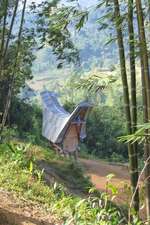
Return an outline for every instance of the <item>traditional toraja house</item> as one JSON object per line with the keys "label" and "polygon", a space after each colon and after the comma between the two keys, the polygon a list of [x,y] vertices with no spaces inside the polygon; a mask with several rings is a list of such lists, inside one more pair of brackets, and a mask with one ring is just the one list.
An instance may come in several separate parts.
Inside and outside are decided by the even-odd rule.
{"label": "traditional toraja house", "polygon": [[85,139],[86,135],[86,119],[91,106],[92,105],[87,102],[83,102],[79,104],[71,114],[66,111],[59,103],[58,101],[55,93],[47,91],[45,91],[41,93],[41,94],[43,106],[43,120],[42,135],[47,139],[48,139],[54,148],[61,153],[66,154],[72,154],[76,155],[79,143],[79,141]]}

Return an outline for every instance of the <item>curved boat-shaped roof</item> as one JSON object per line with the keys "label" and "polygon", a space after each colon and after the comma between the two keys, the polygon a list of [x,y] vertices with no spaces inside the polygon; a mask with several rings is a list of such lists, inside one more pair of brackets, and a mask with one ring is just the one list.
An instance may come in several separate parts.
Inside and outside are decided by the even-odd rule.
{"label": "curved boat-shaped roof", "polygon": [[[55,93],[47,91],[45,91],[41,93],[41,94],[43,106],[43,122],[42,135],[53,143],[62,143],[64,137],[67,131],[67,130],[71,123],[72,122],[76,120],[82,110],[84,110],[88,111],[89,107],[90,109],[92,105],[87,102],[81,102],[75,109],[71,114],[64,109],[59,103],[58,101]],[[84,139],[86,137],[86,133],[84,132],[84,128],[81,127],[80,138]]]}

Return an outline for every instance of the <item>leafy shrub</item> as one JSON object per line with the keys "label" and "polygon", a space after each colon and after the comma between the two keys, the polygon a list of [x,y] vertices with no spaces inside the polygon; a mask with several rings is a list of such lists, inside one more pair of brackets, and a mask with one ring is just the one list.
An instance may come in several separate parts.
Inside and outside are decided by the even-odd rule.
{"label": "leafy shrub", "polygon": [[118,154],[116,153],[114,151],[109,159],[114,162],[124,162],[125,160],[125,158],[120,154]]}
{"label": "leafy shrub", "polygon": [[121,115],[117,114],[119,113],[111,107],[110,107],[104,106],[106,107],[100,108],[101,107],[94,108],[92,112],[90,114],[87,123],[87,135],[86,144],[89,150],[89,153],[91,153],[99,157],[105,158],[110,157],[114,152],[121,155],[126,158],[127,158],[127,149],[126,145],[117,142],[117,137],[124,133],[125,132],[125,128],[123,127],[123,123],[121,120]]}
{"label": "leafy shrub", "polygon": [[14,98],[11,106],[10,113],[10,125],[13,129],[14,125],[17,129],[17,131],[18,137],[26,140],[31,143],[44,145],[46,143],[43,137],[42,136],[42,112],[41,108],[37,105],[36,104],[32,104],[26,103],[22,101],[17,98]]}

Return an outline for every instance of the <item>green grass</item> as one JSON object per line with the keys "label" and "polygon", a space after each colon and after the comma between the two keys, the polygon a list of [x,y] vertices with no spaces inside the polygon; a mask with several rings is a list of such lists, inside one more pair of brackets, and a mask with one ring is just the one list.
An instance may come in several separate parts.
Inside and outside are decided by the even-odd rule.
{"label": "green grass", "polygon": [[82,191],[87,190],[87,188],[90,184],[89,180],[83,176],[83,172],[80,166],[59,157],[53,152],[43,148],[22,143],[12,144],[6,144],[0,145],[0,187],[13,192],[17,195],[39,203],[49,209],[52,214],[63,221],[63,225],[67,225],[71,224],[78,225],[111,225],[126,224],[125,219],[118,208],[109,203],[109,197],[105,193],[101,194],[96,192],[95,188],[91,188],[89,194],[86,198],[82,198],[76,195],[73,195],[69,193],[66,187],[61,184],[54,182],[50,187],[46,184],[43,178],[43,171],[39,170],[37,166],[37,161],[41,160],[45,160],[49,165],[55,169],[60,177],[65,180],[64,184],[70,182],[73,186],[76,185],[81,188]]}

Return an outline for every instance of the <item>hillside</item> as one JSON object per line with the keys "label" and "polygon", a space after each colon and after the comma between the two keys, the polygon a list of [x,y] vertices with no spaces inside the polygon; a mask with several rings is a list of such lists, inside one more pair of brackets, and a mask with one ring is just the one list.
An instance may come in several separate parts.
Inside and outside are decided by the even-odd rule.
{"label": "hillside", "polygon": [[[20,225],[31,224],[38,225],[67,224],[67,223],[76,225],[81,223],[86,224],[86,221],[89,221],[91,225],[96,222],[96,217],[91,216],[94,212],[91,206],[86,206],[88,199],[88,192],[89,188],[92,188],[92,184],[86,176],[89,175],[94,185],[99,189],[104,191],[107,186],[108,179],[105,175],[115,172],[117,177],[111,179],[114,186],[119,181],[121,174],[118,174],[117,170],[122,168],[122,175],[127,170],[122,167],[116,166],[116,167],[100,161],[80,159],[80,164],[76,165],[63,158],[57,156],[52,150],[30,145],[20,142],[14,142],[7,145],[0,145],[0,163],[1,161],[0,172],[1,176],[0,183],[1,188],[0,192],[1,200],[0,207],[1,225],[13,225],[15,224]],[[95,176],[103,182],[97,187],[97,182],[93,177]],[[4,154],[4,150],[9,158],[5,157],[5,161],[3,163]],[[72,212],[76,207],[77,209],[74,216]],[[89,210],[89,216],[83,214]],[[113,205],[111,210],[117,210]],[[103,174],[99,173],[99,169],[103,171]],[[99,211],[103,210],[100,206]],[[125,180],[129,178],[124,176]],[[18,176],[18,171],[20,171]]]}

